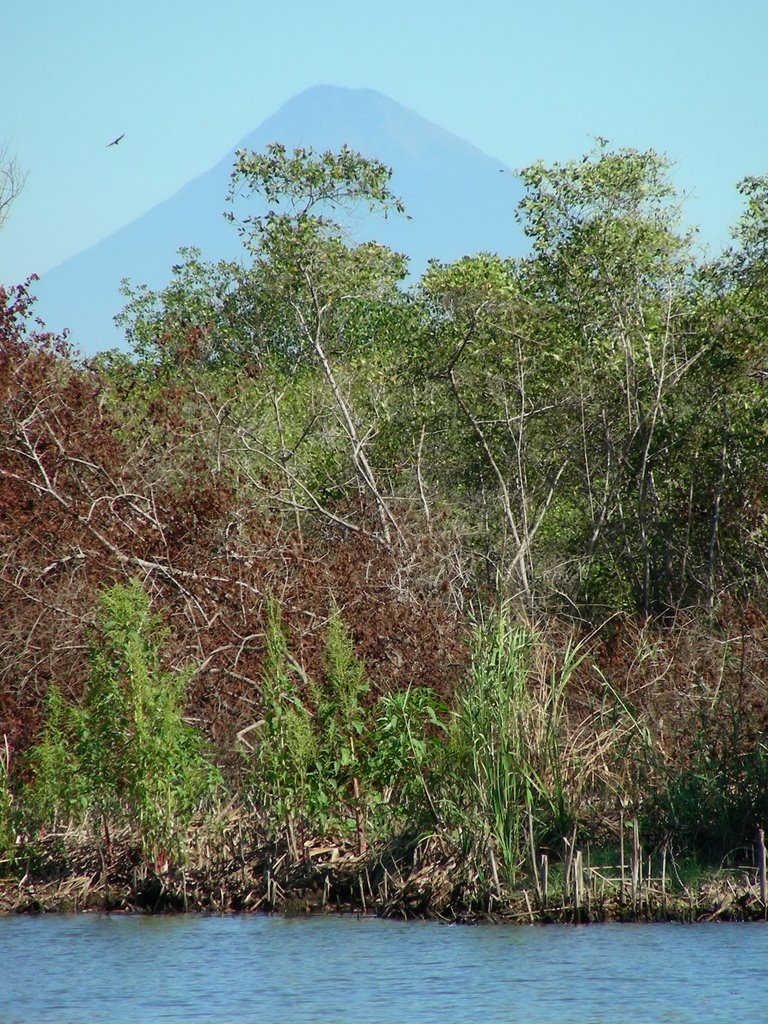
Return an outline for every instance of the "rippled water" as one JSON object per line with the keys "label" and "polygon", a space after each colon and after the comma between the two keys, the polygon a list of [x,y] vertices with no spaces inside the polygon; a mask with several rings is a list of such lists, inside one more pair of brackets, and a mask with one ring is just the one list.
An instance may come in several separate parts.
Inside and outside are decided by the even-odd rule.
{"label": "rippled water", "polygon": [[624,1022],[727,1022],[768,1020],[768,926],[760,924],[467,927],[348,918],[212,917],[197,916],[160,918],[88,916],[0,918],[0,1023],[5,1024],[108,1024],[303,1022],[399,1024],[488,1022],[620,1024]]}

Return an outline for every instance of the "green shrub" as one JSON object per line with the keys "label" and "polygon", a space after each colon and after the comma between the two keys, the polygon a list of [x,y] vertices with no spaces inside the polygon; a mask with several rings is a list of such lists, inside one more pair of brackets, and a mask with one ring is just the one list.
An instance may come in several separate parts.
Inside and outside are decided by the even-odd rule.
{"label": "green shrub", "polygon": [[264,709],[252,751],[248,756],[247,788],[256,807],[272,825],[286,826],[291,834],[296,823],[305,824],[310,815],[318,810],[316,783],[317,746],[311,718],[296,687],[295,670],[290,663],[286,639],[279,606],[271,597],[266,606],[265,656],[261,679],[261,698]]}
{"label": "green shrub", "polygon": [[370,794],[363,789],[370,735],[370,715],[362,699],[369,689],[363,663],[355,654],[352,638],[340,615],[338,608],[333,606],[326,635],[322,685],[314,689],[319,747],[319,769],[329,806],[329,812],[336,820],[337,825],[355,830],[359,848],[365,847],[365,824]]}
{"label": "green shrub", "polygon": [[194,817],[215,798],[222,778],[206,755],[202,738],[183,718],[185,687],[190,671],[164,671],[161,664],[161,648],[167,636],[158,617],[150,611],[149,599],[138,583],[110,587],[101,596],[98,624],[90,654],[90,669],[81,704],[68,706],[55,686],[49,692],[41,740],[32,751],[33,781],[27,795],[31,811],[40,825],[55,826],[58,821],[80,825],[87,819],[109,839],[109,828],[127,825],[135,828],[146,855],[183,858],[186,830]]}
{"label": "green shrub", "polygon": [[685,770],[676,765],[669,769],[666,785],[649,802],[646,829],[659,843],[671,836],[678,847],[705,862],[714,862],[752,846],[758,827],[764,827],[768,817],[768,744],[760,739],[751,747],[713,722],[703,722],[696,740],[692,763]]}
{"label": "green shrub", "polygon": [[375,705],[376,720],[371,743],[372,752],[367,769],[368,778],[385,816],[384,827],[435,824],[439,817],[436,801],[438,780],[434,776],[436,767],[440,764],[445,725],[441,716],[445,716],[446,710],[435,693],[427,688],[409,686],[406,690],[383,694]]}
{"label": "green shrub", "polygon": [[49,827],[55,830],[59,824],[82,824],[88,812],[90,788],[78,755],[85,745],[85,738],[82,734],[82,718],[78,709],[65,703],[58,687],[52,683],[46,696],[41,737],[30,756],[34,782],[25,795],[25,802],[31,814],[33,827]]}

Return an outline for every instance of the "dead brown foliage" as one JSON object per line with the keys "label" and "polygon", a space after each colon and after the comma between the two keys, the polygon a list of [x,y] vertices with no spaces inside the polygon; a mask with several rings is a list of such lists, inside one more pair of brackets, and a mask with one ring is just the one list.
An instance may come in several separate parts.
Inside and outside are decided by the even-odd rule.
{"label": "dead brown foliage", "polygon": [[331,607],[336,603],[368,668],[375,692],[415,682],[447,693],[465,661],[462,617],[432,573],[441,557],[437,540],[412,534],[407,550],[382,544],[375,533],[373,512],[357,501],[353,512],[359,522],[371,521],[371,530],[354,532],[326,517],[309,518],[298,531],[295,522],[265,510],[222,472],[213,473],[202,457],[175,459],[182,432],[199,429],[201,413],[189,417],[195,399],[179,384],[160,390],[146,411],[152,444],[128,443],[125,411],[113,407],[97,370],[76,363],[64,340],[28,331],[29,301],[24,288],[0,293],[0,730],[16,749],[26,747],[37,732],[40,701],[53,681],[69,696],[78,695],[84,679],[97,595],[106,585],[138,577],[170,628],[167,657],[175,666],[192,662],[196,667],[189,694],[189,713],[221,747],[228,747],[238,729],[258,716],[265,599],[271,594],[279,600],[290,636],[290,650],[310,678],[321,671],[323,637]]}

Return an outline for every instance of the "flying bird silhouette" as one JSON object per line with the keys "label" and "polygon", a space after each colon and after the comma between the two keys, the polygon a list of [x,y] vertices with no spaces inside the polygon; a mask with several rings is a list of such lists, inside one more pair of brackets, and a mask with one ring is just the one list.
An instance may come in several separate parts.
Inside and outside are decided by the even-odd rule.
{"label": "flying bird silhouette", "polygon": [[124,137],[125,133],[123,133],[116,138],[105,147],[106,148],[119,144]]}

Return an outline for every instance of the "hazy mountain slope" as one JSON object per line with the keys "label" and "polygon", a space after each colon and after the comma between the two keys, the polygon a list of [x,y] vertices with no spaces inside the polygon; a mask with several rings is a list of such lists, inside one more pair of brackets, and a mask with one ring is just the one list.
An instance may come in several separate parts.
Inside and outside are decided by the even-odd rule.
{"label": "hazy mountain slope", "polygon": [[50,328],[70,327],[73,339],[86,354],[121,343],[111,317],[123,306],[118,287],[123,276],[158,288],[167,280],[179,246],[197,245],[207,259],[238,258],[242,251],[235,229],[222,217],[235,148],[261,149],[271,141],[335,150],[345,143],[367,155],[378,157],[394,169],[393,188],[404,200],[412,220],[361,218],[352,231],[359,239],[373,237],[410,255],[412,271],[418,274],[431,256],[447,261],[471,252],[490,250],[512,255],[521,252],[525,243],[513,217],[521,186],[499,161],[375,91],[318,86],[295,96],[243,140],[210,171],[193,180],[167,200],[97,244],[48,272],[37,285],[39,312]]}

